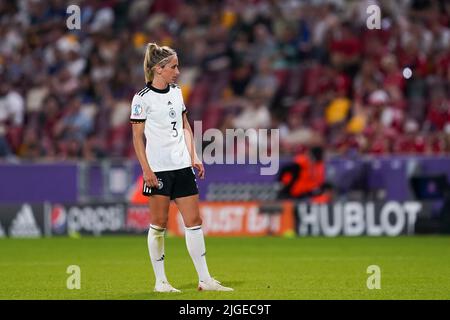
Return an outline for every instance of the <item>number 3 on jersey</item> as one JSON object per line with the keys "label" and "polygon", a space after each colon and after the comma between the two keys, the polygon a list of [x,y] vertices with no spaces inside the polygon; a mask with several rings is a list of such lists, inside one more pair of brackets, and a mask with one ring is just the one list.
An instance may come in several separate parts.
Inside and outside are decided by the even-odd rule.
{"label": "number 3 on jersey", "polygon": [[173,135],[171,136],[176,137],[178,136],[178,132],[176,128],[175,129],[176,123],[176,121],[174,121],[170,123],[174,126],[173,127],[172,129],[175,131]]}

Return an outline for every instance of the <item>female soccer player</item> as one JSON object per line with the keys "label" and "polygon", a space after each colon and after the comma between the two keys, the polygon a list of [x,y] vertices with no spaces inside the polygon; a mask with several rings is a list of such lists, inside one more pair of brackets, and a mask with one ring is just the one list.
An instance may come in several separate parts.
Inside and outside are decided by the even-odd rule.
{"label": "female soccer player", "polygon": [[[186,110],[180,88],[175,83],[176,79],[179,74],[177,53],[172,49],[165,46],[161,47],[151,42],[147,47],[144,60],[144,70],[146,86],[134,95],[132,102],[130,119],[132,126],[134,148],[142,169],[144,182],[143,193],[150,197],[149,204],[151,215],[151,222],[148,233],[148,247],[151,261],[156,279],[154,291],[159,292],[181,292],[169,284],[164,269],[164,238],[168,217],[169,201],[174,200],[182,215],[185,227],[185,236],[187,248],[192,259],[199,278],[198,290],[219,291],[232,291],[232,288],[225,287],[210,276],[205,257],[206,253],[203,233],[201,226],[202,222],[199,211],[199,200],[194,168],[198,169],[198,176],[203,180],[205,171],[195,152],[192,130],[187,119]],[[146,145],[144,146],[143,137],[145,133]]]}

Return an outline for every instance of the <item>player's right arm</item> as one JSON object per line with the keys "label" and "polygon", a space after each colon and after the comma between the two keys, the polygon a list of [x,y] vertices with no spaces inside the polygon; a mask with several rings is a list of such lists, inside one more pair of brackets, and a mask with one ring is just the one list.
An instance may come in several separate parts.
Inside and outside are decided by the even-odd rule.
{"label": "player's right arm", "polygon": [[157,187],[158,185],[157,177],[151,169],[147,159],[144,142],[143,137],[144,139],[145,124],[147,111],[147,107],[141,97],[137,95],[135,95],[132,102],[131,111],[130,121],[132,125],[133,143],[136,155],[141,166],[143,173],[143,178],[146,185],[152,187]]}
{"label": "player's right arm", "polygon": [[153,187],[157,187],[158,185],[157,177],[151,169],[148,162],[146,155],[144,142],[143,137],[145,126],[145,122],[132,122],[133,142],[134,147],[136,155],[141,166],[143,173],[143,179],[147,186]]}

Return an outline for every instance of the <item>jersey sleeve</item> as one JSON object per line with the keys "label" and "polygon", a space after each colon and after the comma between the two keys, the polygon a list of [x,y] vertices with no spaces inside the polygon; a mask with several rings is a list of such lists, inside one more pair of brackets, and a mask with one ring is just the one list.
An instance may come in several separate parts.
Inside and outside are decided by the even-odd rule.
{"label": "jersey sleeve", "polygon": [[184,101],[183,96],[180,88],[180,96],[182,108],[182,112],[183,114],[188,112],[187,111]]}
{"label": "jersey sleeve", "polygon": [[132,123],[136,123],[145,122],[147,115],[148,108],[144,101],[142,97],[136,94],[133,98],[131,105],[131,109],[130,122]]}

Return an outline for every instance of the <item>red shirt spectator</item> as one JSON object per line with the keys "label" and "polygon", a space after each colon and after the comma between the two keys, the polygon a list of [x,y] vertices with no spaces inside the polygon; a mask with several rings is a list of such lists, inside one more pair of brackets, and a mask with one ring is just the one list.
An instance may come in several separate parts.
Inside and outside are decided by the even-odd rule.
{"label": "red shirt spectator", "polygon": [[427,116],[427,120],[431,124],[432,128],[439,131],[443,131],[446,125],[450,125],[450,101],[441,100],[435,102],[430,105],[429,110]]}

